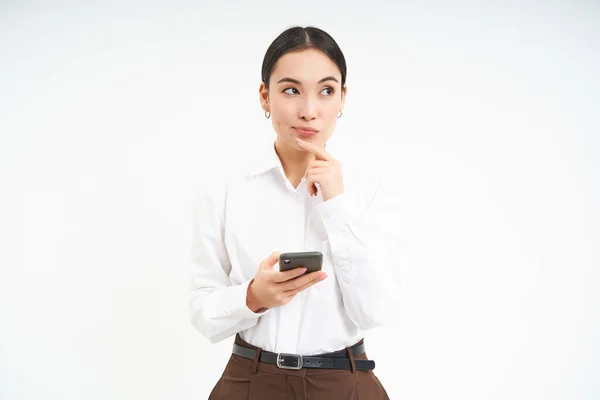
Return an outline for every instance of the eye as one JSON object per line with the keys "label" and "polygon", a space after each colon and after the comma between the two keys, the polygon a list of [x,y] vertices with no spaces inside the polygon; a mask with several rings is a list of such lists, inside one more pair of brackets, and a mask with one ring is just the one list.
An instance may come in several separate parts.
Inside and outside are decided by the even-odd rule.
{"label": "eye", "polygon": [[[297,89],[292,87],[290,87],[283,90],[284,93],[292,95],[293,94],[297,94],[299,93]],[[297,92],[295,93],[291,93],[289,92],[290,90],[293,91]]]}
{"label": "eye", "polygon": [[329,91],[325,94],[329,96],[330,96],[334,93],[334,89],[331,87],[327,87],[325,88],[320,92],[323,93],[325,91]]}

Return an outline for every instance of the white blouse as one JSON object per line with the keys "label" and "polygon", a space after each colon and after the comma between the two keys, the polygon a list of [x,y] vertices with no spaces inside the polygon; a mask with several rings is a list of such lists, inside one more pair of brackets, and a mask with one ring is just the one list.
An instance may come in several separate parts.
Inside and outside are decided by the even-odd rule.
{"label": "white blouse", "polygon": [[[309,355],[340,350],[364,338],[364,330],[380,326],[392,307],[395,284],[391,270],[395,264],[393,252],[397,245],[392,230],[387,225],[385,210],[379,208],[384,197],[382,178],[367,175],[331,154],[341,162],[345,193],[323,202],[320,190],[317,196],[310,197],[304,178],[295,189],[286,177],[280,160],[272,145],[255,160],[227,178],[211,184],[205,183],[193,203],[193,239],[191,249],[192,269],[190,295],[190,315],[193,326],[212,343],[219,342],[239,332],[245,341],[269,351]],[[323,253],[323,269],[329,277],[296,295],[288,304],[254,314],[246,305],[247,288],[261,262],[273,252],[319,251]]]}

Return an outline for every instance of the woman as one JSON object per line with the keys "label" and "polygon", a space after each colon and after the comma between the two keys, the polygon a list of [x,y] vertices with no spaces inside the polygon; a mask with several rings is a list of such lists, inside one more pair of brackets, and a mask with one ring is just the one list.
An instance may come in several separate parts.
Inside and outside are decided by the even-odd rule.
{"label": "woman", "polygon": [[[374,362],[366,357],[363,331],[381,325],[391,300],[390,279],[389,234],[382,226],[378,206],[382,198],[379,179],[361,177],[361,171],[342,163],[324,148],[343,110],[346,93],[346,63],[340,48],[328,33],[313,27],[293,27],[281,33],[268,48],[263,63],[260,102],[276,133],[276,141],[247,168],[214,185],[208,185],[194,204],[194,231],[192,257],[195,270],[192,276],[190,312],[192,323],[200,333],[214,343],[235,335],[233,351],[225,370],[210,395],[210,399],[388,399],[386,392],[373,372]],[[307,273],[302,269],[279,271],[278,264],[280,252],[319,251],[324,254],[322,271]]]}

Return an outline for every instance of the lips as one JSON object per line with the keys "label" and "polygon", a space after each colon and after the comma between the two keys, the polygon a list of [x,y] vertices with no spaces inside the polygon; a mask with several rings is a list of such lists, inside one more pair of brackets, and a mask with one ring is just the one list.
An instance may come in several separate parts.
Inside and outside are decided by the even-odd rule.
{"label": "lips", "polygon": [[312,136],[317,133],[318,133],[318,130],[312,128],[306,127],[294,127],[294,128],[300,135],[305,136]]}

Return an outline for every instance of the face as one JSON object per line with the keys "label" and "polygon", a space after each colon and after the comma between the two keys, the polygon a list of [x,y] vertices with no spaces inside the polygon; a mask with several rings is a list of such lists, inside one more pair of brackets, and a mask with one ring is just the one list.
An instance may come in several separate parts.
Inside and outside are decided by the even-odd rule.
{"label": "face", "polygon": [[261,103],[264,111],[270,111],[272,123],[279,143],[287,147],[299,148],[294,138],[299,138],[323,146],[335,129],[337,118],[344,105],[346,89],[341,87],[341,73],[339,69],[324,53],[319,50],[311,48],[287,53],[278,60],[271,74],[269,91],[262,82],[260,89]]}

